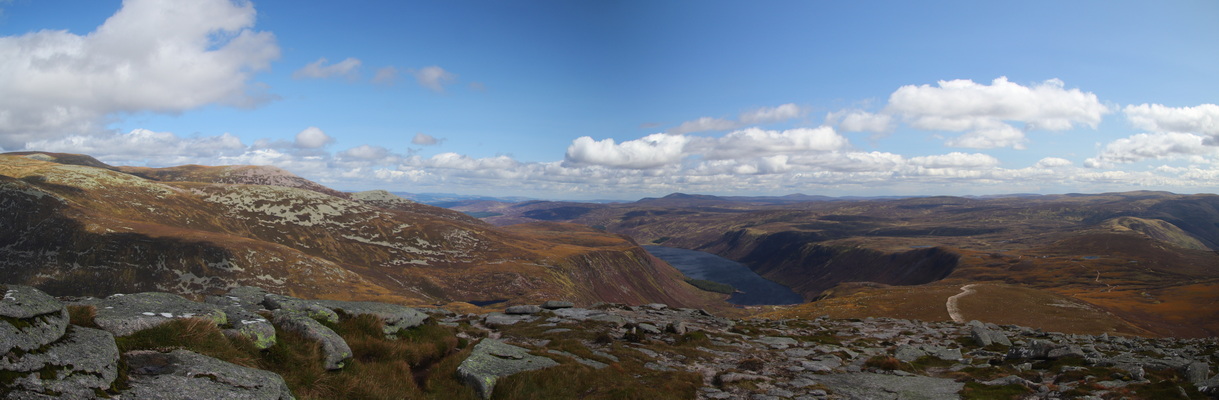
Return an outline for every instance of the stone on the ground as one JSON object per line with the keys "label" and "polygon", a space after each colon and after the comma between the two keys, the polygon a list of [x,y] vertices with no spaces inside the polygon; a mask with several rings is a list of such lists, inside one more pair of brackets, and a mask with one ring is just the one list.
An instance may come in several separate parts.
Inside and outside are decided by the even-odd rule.
{"label": "stone on the ground", "polygon": [[316,303],[324,307],[341,312],[349,316],[369,315],[377,317],[384,322],[383,333],[387,335],[395,335],[402,331],[422,325],[429,315],[409,307],[393,304],[374,302],[360,302],[329,300],[317,300]]}
{"label": "stone on the ground", "polygon": [[548,300],[544,302],[541,306],[541,308],[550,310],[570,308],[574,308],[574,303],[567,301]]}
{"label": "stone on the ground", "polygon": [[343,368],[346,362],[352,358],[353,354],[349,346],[342,337],[329,328],[305,314],[299,312],[280,309],[273,311],[273,324],[285,331],[296,333],[306,338],[321,343],[324,367],[329,370],[335,370]]}
{"label": "stone on the ground", "polygon": [[503,326],[512,325],[521,322],[534,320],[536,317],[530,315],[520,314],[513,315],[495,312],[489,313],[483,316],[484,323],[489,326]]}
{"label": "stone on the ground", "polygon": [[0,375],[7,375],[14,378],[8,385],[11,389],[32,397],[37,394],[65,396],[56,398],[92,398],[96,390],[105,390],[111,386],[118,374],[119,353],[113,336],[106,331],[74,326],[69,328],[64,336],[45,348],[22,354],[18,356],[12,353],[6,357],[0,357]]}
{"label": "stone on the ground", "polygon": [[133,351],[125,354],[129,368],[129,380],[130,388],[122,393],[124,398],[141,399],[234,399],[283,400],[294,399],[282,377],[274,372],[245,367],[185,350],[178,349],[168,353],[152,351]]}
{"label": "stone on the ground", "polygon": [[65,307],[61,302],[41,291],[31,287],[18,285],[0,285],[0,292],[4,293],[0,301],[0,356],[14,349],[25,351],[33,350],[53,342],[63,336],[69,321],[69,317]]}
{"label": "stone on the ground", "polygon": [[208,320],[218,326],[223,325],[227,322],[226,315],[219,306],[191,301],[175,294],[156,292],[145,292],[132,294],[118,294],[90,303],[96,307],[95,323],[101,328],[117,336],[126,336],[141,330],[157,326],[176,319],[193,318]]}
{"label": "stone on the ground", "polygon": [[330,323],[337,323],[339,318],[336,312],[329,308],[319,304],[315,301],[304,300],[288,296],[273,294],[269,294],[264,297],[263,305],[269,310],[283,310],[306,315],[313,319]]}
{"label": "stone on the ground", "polygon": [[508,307],[504,310],[505,314],[519,315],[520,314],[535,314],[541,312],[542,308],[536,305],[516,305]]}
{"label": "stone on the ground", "polygon": [[463,382],[472,387],[485,399],[489,399],[499,378],[509,376],[518,373],[552,367],[560,364],[546,357],[531,355],[526,349],[504,343],[498,340],[487,338],[479,342],[474,348],[469,357],[460,364],[457,371],[460,378]]}
{"label": "stone on the ground", "polygon": [[826,386],[830,391],[841,398],[850,399],[883,399],[928,400],[959,399],[958,392],[964,387],[964,383],[949,379],[920,376],[901,376],[870,373],[849,373],[846,374],[810,375],[809,379]]}

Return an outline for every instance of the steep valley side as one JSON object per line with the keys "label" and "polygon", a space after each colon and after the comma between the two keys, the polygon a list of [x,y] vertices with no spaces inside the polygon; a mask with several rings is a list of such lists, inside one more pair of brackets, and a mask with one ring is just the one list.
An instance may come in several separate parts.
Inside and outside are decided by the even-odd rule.
{"label": "steep valley side", "polygon": [[818,242],[815,234],[804,232],[788,232],[765,233],[740,230],[724,234],[719,240],[703,245],[699,249],[740,261],[762,276],[791,288],[807,300],[815,300],[825,291],[843,282],[873,282],[890,285],[917,285],[938,281],[950,275],[958,265],[960,256],[950,251],[939,248],[923,248],[900,252],[889,252],[852,246],[823,244]]}

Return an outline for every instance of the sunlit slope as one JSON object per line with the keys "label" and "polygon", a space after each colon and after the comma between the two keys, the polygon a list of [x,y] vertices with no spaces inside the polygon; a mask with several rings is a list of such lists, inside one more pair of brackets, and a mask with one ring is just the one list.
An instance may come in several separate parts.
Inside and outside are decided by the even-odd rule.
{"label": "sunlit slope", "polygon": [[[579,243],[547,242],[548,232],[564,230],[562,226],[549,226],[536,233],[527,228],[501,229],[451,211],[413,203],[382,192],[351,194],[335,192],[277,169],[190,166],[167,169],[110,168],[57,162],[61,154],[0,155],[0,281],[37,285],[55,294],[90,295],[157,290],[189,294],[213,293],[244,283],[306,297],[374,299],[416,303],[505,300],[513,302],[565,299],[582,302],[631,300],[638,303],[670,299],[675,305],[702,306],[718,301],[685,284],[672,268],[641,256],[641,250],[626,238],[573,226],[592,239]],[[630,276],[612,270],[659,270],[660,285],[638,280],[590,281],[590,271],[614,277]],[[604,292],[602,284],[621,289],[617,293]]]}
{"label": "sunlit slope", "polygon": [[[1067,298],[1085,303],[1097,313],[1087,323],[1056,319],[1021,324],[1072,331],[1088,330],[1180,336],[1219,335],[1219,217],[1219,195],[1183,195],[1161,192],[1127,192],[1088,195],[1016,196],[989,198],[933,197],[898,199],[817,201],[793,203],[781,198],[768,202],[679,194],[627,204],[528,203],[517,208],[501,207],[502,219],[519,219],[531,216],[588,224],[633,237],[640,242],[707,251],[742,262],[761,275],[793,288],[807,299],[824,298],[821,305],[807,305],[806,317],[834,304],[829,310],[845,310],[850,303],[856,316],[907,316],[939,310],[922,306],[940,304],[962,286],[970,283],[1001,284],[1024,289],[1028,299]],[[888,296],[914,295],[924,289],[934,294],[926,301],[892,304]],[[1050,315],[1063,307],[1027,305],[1030,315]],[[1000,311],[976,318],[998,322],[1015,318]],[[878,282],[866,291],[842,290],[853,282]]]}

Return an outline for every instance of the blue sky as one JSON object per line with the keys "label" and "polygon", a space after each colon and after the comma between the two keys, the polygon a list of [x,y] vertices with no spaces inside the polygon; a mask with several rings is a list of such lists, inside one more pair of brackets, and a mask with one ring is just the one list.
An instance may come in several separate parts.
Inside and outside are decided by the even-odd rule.
{"label": "blue sky", "polygon": [[0,149],[85,153],[118,165],[271,164],[338,189],[509,195],[563,199],[632,199],[675,192],[750,195],[888,195],[1048,193],[1154,190],[1214,193],[1219,186],[1219,50],[1219,3],[1211,1],[935,2],[514,1],[358,2],[106,1],[0,0]]}

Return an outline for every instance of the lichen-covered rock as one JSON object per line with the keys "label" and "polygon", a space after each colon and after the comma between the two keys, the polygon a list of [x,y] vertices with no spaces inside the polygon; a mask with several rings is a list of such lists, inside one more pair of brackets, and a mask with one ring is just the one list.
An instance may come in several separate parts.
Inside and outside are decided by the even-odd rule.
{"label": "lichen-covered rock", "polygon": [[541,306],[541,308],[549,310],[561,309],[572,308],[574,307],[574,303],[567,301],[550,300],[544,302]]}
{"label": "lichen-covered rock", "polygon": [[463,382],[472,387],[485,399],[489,399],[498,379],[518,373],[556,366],[560,364],[549,358],[532,355],[526,349],[504,343],[498,340],[487,338],[477,344],[468,358],[461,363],[457,371]]}
{"label": "lichen-covered rock", "polygon": [[25,351],[36,349],[59,339],[64,335],[69,319],[66,309],[63,304],[54,298],[32,287],[16,285],[0,286],[3,296],[0,300],[0,356],[14,349]]}
{"label": "lichen-covered rock", "polygon": [[222,331],[227,335],[243,337],[250,340],[257,349],[268,349],[276,343],[276,332],[273,324],[262,316],[237,307],[226,307],[225,312],[230,326]]}
{"label": "lichen-covered rock", "polygon": [[516,305],[505,308],[504,314],[512,314],[516,315],[525,314],[525,315],[538,313],[542,311],[542,308],[536,305]]}
{"label": "lichen-covered rock", "polygon": [[317,300],[317,304],[345,314],[350,316],[371,315],[381,319],[384,323],[383,334],[394,335],[402,331],[421,325],[427,319],[428,315],[412,308],[399,305],[374,302],[356,302],[329,300]]}
{"label": "lichen-covered rock", "polygon": [[331,323],[337,323],[340,319],[335,311],[318,303],[318,301],[305,300],[283,295],[271,294],[267,294],[262,303],[268,310],[283,310],[306,315],[315,320],[324,321]]}
{"label": "lichen-covered rock", "polygon": [[241,366],[185,350],[178,349],[168,353],[152,351],[133,351],[125,354],[130,371],[129,378],[130,389],[123,392],[123,398],[158,400],[165,399],[216,399],[285,400],[294,398],[282,377],[273,372]]}
{"label": "lichen-covered rock", "polygon": [[191,301],[175,294],[154,292],[130,294],[118,294],[90,303],[96,307],[95,323],[101,328],[117,336],[126,336],[141,330],[157,326],[175,319],[184,318],[196,318],[210,320],[218,326],[226,324],[227,320],[226,315],[221,308],[215,305]]}
{"label": "lichen-covered rock", "polygon": [[994,329],[986,324],[976,320],[972,320],[967,324],[969,325],[972,339],[980,346],[984,347],[993,344],[999,344],[1005,346],[1012,346],[1010,339],[1000,330]]}
{"label": "lichen-covered rock", "polygon": [[275,326],[286,331],[293,332],[311,340],[317,341],[321,344],[324,367],[329,370],[335,370],[343,368],[346,362],[352,358],[352,351],[344,339],[332,330],[305,314],[299,312],[282,309],[273,310],[272,320]]}
{"label": "lichen-covered rock", "polygon": [[852,373],[847,374],[812,375],[808,378],[827,387],[830,391],[841,398],[848,399],[890,399],[931,400],[954,399],[959,398],[958,392],[963,388],[964,384],[951,379],[937,378],[922,376],[902,376],[868,373]]}
{"label": "lichen-covered rock", "polygon": [[262,309],[260,302],[265,294],[261,289],[251,288],[261,292],[248,295],[235,294],[234,291],[247,287],[238,287],[224,296],[210,296],[206,298],[205,302],[221,307],[225,314],[228,323],[223,328],[223,332],[230,337],[236,336],[248,339],[259,349],[268,349],[276,343],[276,336],[274,326],[265,318],[254,311]]}
{"label": "lichen-covered rock", "polygon": [[65,398],[93,398],[96,391],[108,389],[117,377],[119,354],[114,338],[110,333],[95,329],[72,326],[62,339],[48,346],[45,350],[41,349],[18,356],[0,357],[0,375],[7,375],[11,381],[4,384],[11,389],[25,393],[21,396],[32,397],[36,394],[56,395]]}

